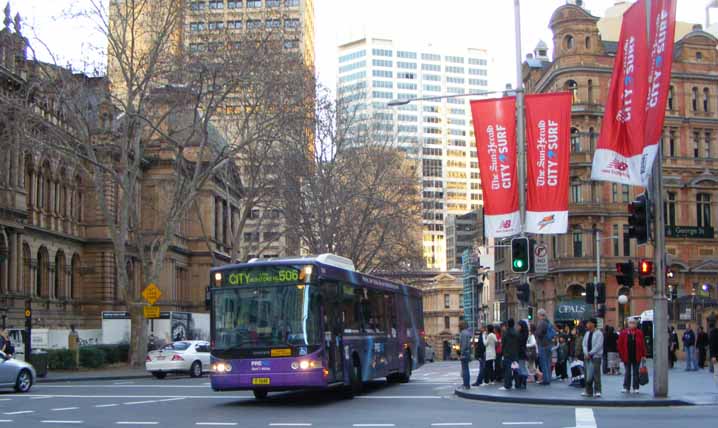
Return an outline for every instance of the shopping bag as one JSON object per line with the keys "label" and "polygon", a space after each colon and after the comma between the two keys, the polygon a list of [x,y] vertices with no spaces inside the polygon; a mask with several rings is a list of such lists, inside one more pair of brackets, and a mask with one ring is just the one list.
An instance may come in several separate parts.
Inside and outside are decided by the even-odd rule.
{"label": "shopping bag", "polygon": [[649,383],[649,378],[648,369],[645,365],[645,362],[641,362],[641,366],[639,369],[639,384],[641,385],[645,385]]}

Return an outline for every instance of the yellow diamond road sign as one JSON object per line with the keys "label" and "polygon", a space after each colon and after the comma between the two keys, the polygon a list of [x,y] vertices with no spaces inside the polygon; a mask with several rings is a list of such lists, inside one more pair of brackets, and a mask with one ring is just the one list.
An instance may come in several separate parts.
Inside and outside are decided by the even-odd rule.
{"label": "yellow diamond road sign", "polygon": [[154,283],[150,283],[142,292],[142,296],[150,305],[154,305],[158,301],[162,294],[159,288]]}
{"label": "yellow diamond road sign", "polygon": [[144,309],[144,317],[147,319],[152,319],[159,318],[160,316],[160,307],[158,306],[146,306],[142,309]]}

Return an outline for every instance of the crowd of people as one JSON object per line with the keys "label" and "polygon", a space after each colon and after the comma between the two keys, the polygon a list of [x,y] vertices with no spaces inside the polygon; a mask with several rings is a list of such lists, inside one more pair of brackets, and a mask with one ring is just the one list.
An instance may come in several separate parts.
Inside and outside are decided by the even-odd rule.
{"label": "crowd of people", "polygon": [[[496,325],[491,324],[481,327],[479,332],[473,332],[465,322],[461,322],[460,348],[463,388],[480,387],[501,383],[500,390],[525,389],[529,383],[546,386],[553,381],[568,382],[572,386],[583,388],[582,396],[600,398],[602,391],[601,380],[603,375],[616,376],[623,374],[623,394],[638,393],[641,385],[647,383],[645,364],[647,353],[645,337],[635,318],[630,318],[624,327],[618,331],[608,324],[599,330],[597,320],[592,318],[577,324],[557,326],[548,319],[545,310],[539,309],[537,323],[529,324],[523,320],[517,322],[511,319]],[[700,326],[695,333],[688,323],[682,338],[682,349],[686,357],[686,371],[703,370],[708,360],[718,385],[718,328],[712,324],[708,334]],[[676,353],[680,348],[675,328],[671,327],[669,331],[669,355],[672,368],[677,360]],[[478,377],[471,383],[469,364],[472,357],[479,362]]]}

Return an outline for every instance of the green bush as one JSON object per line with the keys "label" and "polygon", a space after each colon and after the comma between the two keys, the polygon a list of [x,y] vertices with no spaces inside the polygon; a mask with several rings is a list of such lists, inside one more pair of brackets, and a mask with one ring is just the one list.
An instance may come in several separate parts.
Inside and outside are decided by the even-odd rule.
{"label": "green bush", "polygon": [[104,366],[106,360],[105,356],[105,352],[97,347],[81,347],[80,350],[79,358],[81,366],[87,368],[98,368]]}
{"label": "green bush", "polygon": [[61,369],[73,369],[77,368],[75,362],[74,353],[67,349],[58,349],[56,350],[48,350],[48,368],[56,370]]}

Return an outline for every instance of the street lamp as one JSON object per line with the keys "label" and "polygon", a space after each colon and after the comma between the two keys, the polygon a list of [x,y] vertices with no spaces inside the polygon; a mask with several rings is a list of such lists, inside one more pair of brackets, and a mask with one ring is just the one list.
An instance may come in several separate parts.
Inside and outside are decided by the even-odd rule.
{"label": "street lamp", "polygon": [[499,91],[485,91],[461,94],[442,95],[422,97],[411,98],[403,99],[396,99],[388,102],[386,106],[391,107],[406,105],[412,102],[419,101],[430,101],[435,100],[455,98],[477,96],[482,96],[510,92],[516,93],[520,91],[514,90],[507,90],[506,89]]}

